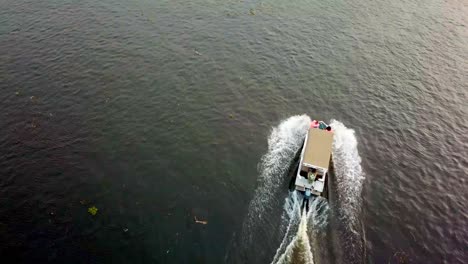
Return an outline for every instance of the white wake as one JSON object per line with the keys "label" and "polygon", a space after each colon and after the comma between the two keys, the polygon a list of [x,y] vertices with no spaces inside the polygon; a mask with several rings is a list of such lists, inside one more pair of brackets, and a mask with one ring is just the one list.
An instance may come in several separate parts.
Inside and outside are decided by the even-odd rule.
{"label": "white wake", "polygon": [[248,214],[243,227],[243,241],[250,243],[254,232],[258,224],[262,224],[262,220],[266,220],[266,212],[271,208],[274,195],[283,181],[285,175],[288,170],[291,163],[302,144],[307,130],[311,121],[307,115],[293,116],[281,122],[278,126],[273,128],[268,140],[268,152],[262,158],[259,168],[260,172],[259,183],[253,199],[250,204]]}
{"label": "white wake", "polygon": [[336,182],[336,191],[340,205],[339,209],[344,219],[349,222],[350,226],[356,224],[361,207],[361,194],[364,178],[361,166],[361,158],[359,155],[357,146],[358,144],[354,130],[348,128],[343,124],[336,120],[332,120],[330,124],[335,131],[333,149],[333,159]]}

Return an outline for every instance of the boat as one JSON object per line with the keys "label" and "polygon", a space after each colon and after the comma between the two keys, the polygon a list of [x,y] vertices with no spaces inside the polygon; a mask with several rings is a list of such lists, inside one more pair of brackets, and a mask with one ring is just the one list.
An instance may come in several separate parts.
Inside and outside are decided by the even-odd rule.
{"label": "boat", "polygon": [[332,130],[325,122],[313,120],[306,134],[302,149],[300,151],[299,163],[296,166],[294,178],[294,189],[304,195],[304,200],[302,205],[302,209],[306,203],[306,209],[308,212],[308,199],[312,196],[321,196],[328,199],[328,190],[327,186],[329,179],[329,172],[331,168],[332,158],[332,148],[334,132]]}

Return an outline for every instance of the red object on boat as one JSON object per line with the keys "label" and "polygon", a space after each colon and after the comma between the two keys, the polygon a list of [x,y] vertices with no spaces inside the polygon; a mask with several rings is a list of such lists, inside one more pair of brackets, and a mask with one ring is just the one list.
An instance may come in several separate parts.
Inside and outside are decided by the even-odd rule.
{"label": "red object on boat", "polygon": [[317,120],[313,120],[311,123],[311,128],[318,128],[319,126],[319,122]]}

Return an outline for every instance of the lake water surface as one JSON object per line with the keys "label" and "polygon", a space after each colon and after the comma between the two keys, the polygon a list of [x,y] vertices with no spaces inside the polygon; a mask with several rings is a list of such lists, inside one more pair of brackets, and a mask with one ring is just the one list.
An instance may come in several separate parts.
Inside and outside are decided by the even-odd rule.
{"label": "lake water surface", "polygon": [[[2,263],[301,263],[468,263],[468,6],[465,0],[327,1],[157,0],[63,0],[0,0],[0,252]],[[302,217],[297,209],[298,196],[287,192],[287,173],[310,118],[330,121],[336,130],[334,150],[335,169],[330,201],[313,200],[311,214]],[[99,209],[94,217],[87,212],[92,205]]]}

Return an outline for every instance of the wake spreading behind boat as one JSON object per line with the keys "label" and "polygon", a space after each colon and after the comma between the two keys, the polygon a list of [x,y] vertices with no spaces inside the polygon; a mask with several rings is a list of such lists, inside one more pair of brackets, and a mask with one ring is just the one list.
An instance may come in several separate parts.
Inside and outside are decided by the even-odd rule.
{"label": "wake spreading behind boat", "polygon": [[294,189],[300,192],[305,196],[302,204],[302,208],[305,206],[308,212],[308,201],[310,196],[322,196],[326,198],[328,197],[328,189],[327,187],[331,162],[333,138],[334,133],[329,125],[322,121],[319,122],[314,120],[308,130],[303,145],[300,156],[300,160],[296,172],[294,184]]}

